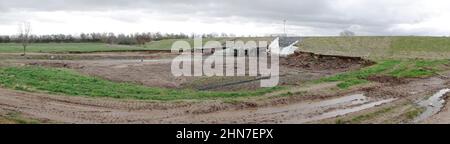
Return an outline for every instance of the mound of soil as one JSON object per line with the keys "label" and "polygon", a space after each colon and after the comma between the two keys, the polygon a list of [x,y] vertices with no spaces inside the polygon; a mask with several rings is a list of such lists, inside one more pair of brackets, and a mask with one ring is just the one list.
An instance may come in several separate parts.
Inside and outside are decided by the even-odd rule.
{"label": "mound of soil", "polygon": [[374,64],[374,62],[358,57],[335,56],[325,55],[321,55],[312,53],[302,52],[295,52],[295,53],[287,57],[280,60],[280,64],[290,67],[295,67],[310,70],[342,70],[349,69],[357,67],[361,67],[368,66]]}

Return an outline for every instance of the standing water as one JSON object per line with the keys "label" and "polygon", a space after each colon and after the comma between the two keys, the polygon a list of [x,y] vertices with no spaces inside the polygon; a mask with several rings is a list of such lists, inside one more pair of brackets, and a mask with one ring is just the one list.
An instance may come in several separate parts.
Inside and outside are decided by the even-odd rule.
{"label": "standing water", "polygon": [[443,89],[438,92],[428,99],[424,101],[419,102],[418,104],[421,106],[426,108],[425,112],[424,112],[418,117],[414,120],[415,123],[420,122],[431,116],[435,115],[435,114],[439,113],[444,106],[445,102],[445,97],[444,97],[446,93],[450,92],[450,89],[446,88],[448,89]]}

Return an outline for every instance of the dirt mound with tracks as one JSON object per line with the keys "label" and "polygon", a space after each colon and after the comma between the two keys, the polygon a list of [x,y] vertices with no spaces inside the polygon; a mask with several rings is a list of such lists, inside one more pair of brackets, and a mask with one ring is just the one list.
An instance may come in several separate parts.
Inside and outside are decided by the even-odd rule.
{"label": "dirt mound with tracks", "polygon": [[286,58],[280,60],[280,64],[287,66],[292,67],[300,68],[310,70],[345,70],[354,68],[358,68],[366,66],[369,66],[374,64],[374,62],[358,57],[333,56],[327,55],[321,55],[312,53],[304,52],[295,52],[295,53],[291,55]]}

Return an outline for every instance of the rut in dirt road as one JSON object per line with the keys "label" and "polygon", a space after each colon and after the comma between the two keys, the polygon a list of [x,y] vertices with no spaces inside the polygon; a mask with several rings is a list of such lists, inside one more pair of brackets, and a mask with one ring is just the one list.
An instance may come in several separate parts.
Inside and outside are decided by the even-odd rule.
{"label": "rut in dirt road", "polygon": [[[256,111],[247,109],[232,111],[220,111],[199,114],[189,113],[187,110],[195,111],[201,107],[213,107],[214,104],[199,104],[179,103],[175,104],[169,103],[156,103],[140,101],[126,100],[96,99],[80,97],[60,96],[41,94],[36,94],[4,89],[0,89],[0,109],[19,112],[25,116],[42,120],[48,120],[65,123],[233,123],[237,122],[248,123],[276,123],[283,122],[292,123],[305,122],[315,120],[310,116],[319,115],[331,109],[348,108],[362,106],[373,103],[375,99],[368,98],[362,95],[355,95],[310,103],[304,102],[283,106],[272,106],[261,108],[256,108]],[[327,118],[339,115],[339,111],[336,115],[333,114],[322,118]],[[282,118],[289,116],[291,119],[278,119],[281,114]],[[344,114],[348,113],[353,111],[341,113]]]}
{"label": "rut in dirt road", "polygon": [[45,120],[49,120],[66,123],[158,123],[158,119],[163,119],[169,116],[173,116],[184,112],[180,111],[180,107],[187,108],[189,105],[178,104],[176,105],[160,103],[159,104],[155,103],[135,101],[100,99],[96,99],[80,97],[60,96],[41,94],[36,94],[24,92],[20,92],[12,90],[0,89],[0,109],[19,112],[26,116],[33,118]]}

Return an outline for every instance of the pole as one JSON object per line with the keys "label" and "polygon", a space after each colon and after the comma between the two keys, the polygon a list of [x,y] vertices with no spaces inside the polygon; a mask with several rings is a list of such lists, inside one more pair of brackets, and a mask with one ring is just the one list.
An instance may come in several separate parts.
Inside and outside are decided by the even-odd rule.
{"label": "pole", "polygon": [[286,20],[283,20],[284,24],[284,35],[287,36],[286,29]]}

